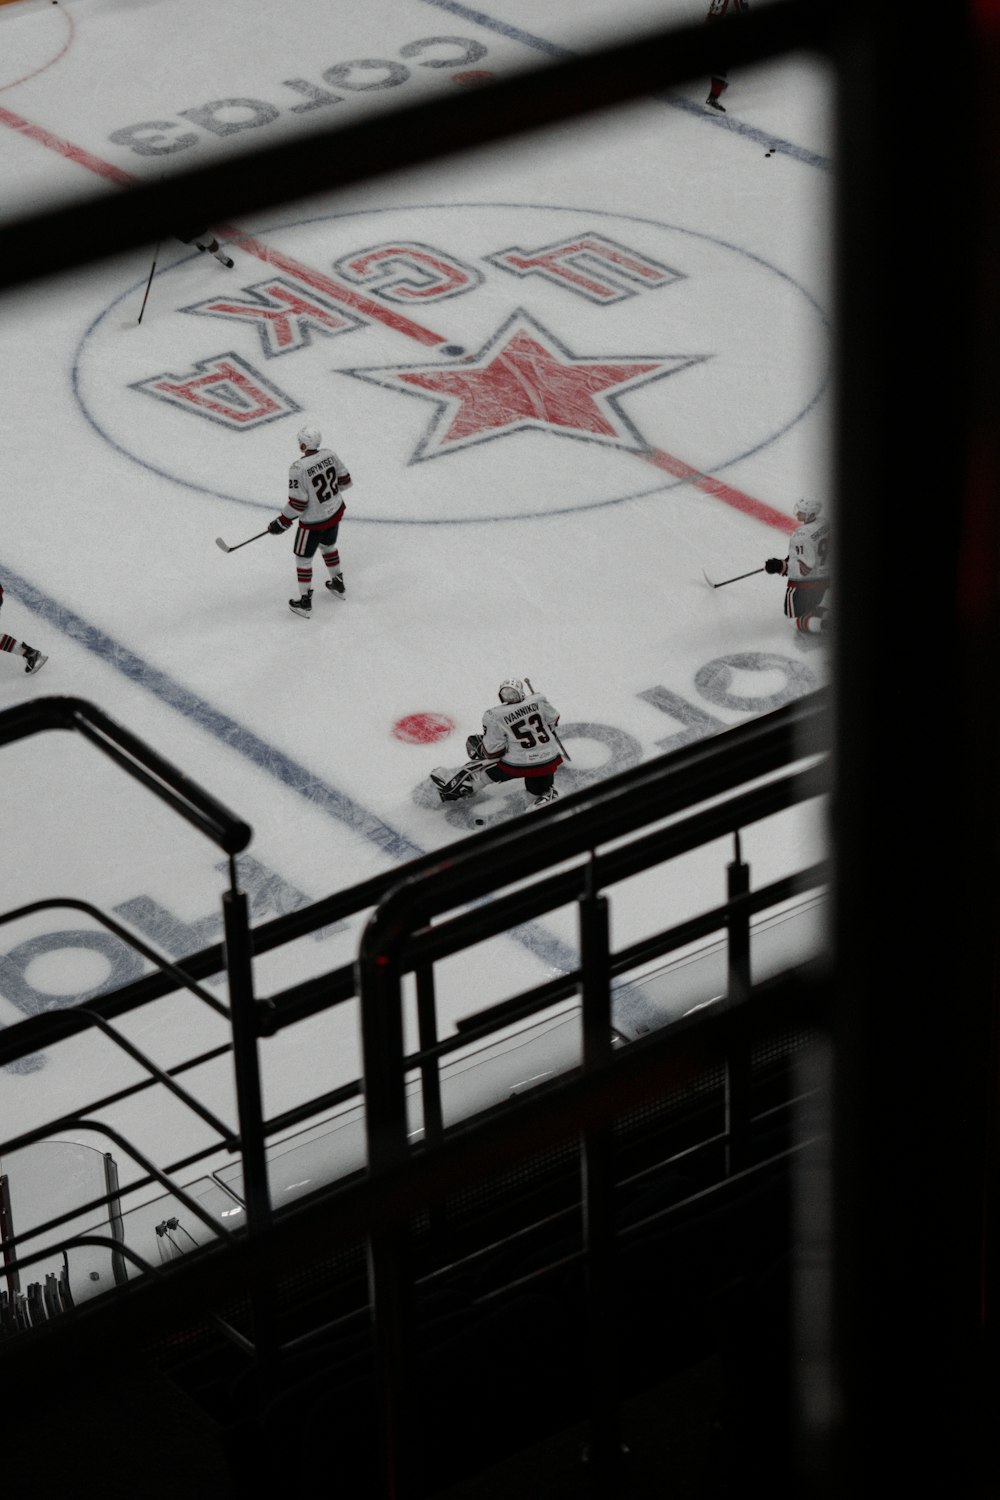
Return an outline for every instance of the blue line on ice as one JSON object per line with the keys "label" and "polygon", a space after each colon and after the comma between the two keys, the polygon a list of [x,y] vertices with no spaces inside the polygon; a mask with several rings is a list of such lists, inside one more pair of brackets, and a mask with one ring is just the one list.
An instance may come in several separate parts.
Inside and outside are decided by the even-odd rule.
{"label": "blue line on ice", "polygon": [[[832,165],[830,158],[754,128],[730,114],[722,116],[706,111],[704,105],[666,92],[653,94],[661,103],[699,117],[706,124],[725,129],[806,165],[829,171]],[[567,58],[579,55],[575,50],[541,37],[493,17],[483,11],[455,0],[421,0],[426,4],[447,12],[549,56]]]}
{"label": "blue line on ice", "polygon": [[[282,751],[274,747],[66,607],[61,605],[5,564],[3,581],[6,590],[51,627],[89,652],[220,741],[284,787],[295,792],[335,820],[372,842],[392,859],[406,861],[425,853],[417,844]],[[564,974],[577,966],[577,954],[560,940],[532,922],[512,930],[511,934],[544,964]],[[630,1014],[649,1007],[624,987],[616,992],[616,1004],[628,1006]]]}

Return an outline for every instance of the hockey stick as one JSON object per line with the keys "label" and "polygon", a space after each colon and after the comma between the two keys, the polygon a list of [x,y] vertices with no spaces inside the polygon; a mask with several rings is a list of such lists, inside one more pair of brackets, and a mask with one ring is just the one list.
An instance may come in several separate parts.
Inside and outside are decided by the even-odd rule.
{"label": "hockey stick", "polygon": [[[559,736],[554,726],[550,726],[550,731],[558,746],[565,761],[570,762],[571,758]],[[534,695],[535,691],[529,679],[526,676],[523,680],[531,693]]]}
{"label": "hockey stick", "polygon": [[713,582],[703,570],[703,575],[706,581],[713,589],[725,586],[731,583],[759,573],[765,572],[766,568],[762,567],[746,573],[724,580],[717,582]]}
{"label": "hockey stick", "polygon": [[216,537],[216,545],[223,551],[227,553],[237,550],[241,547],[245,546],[269,533],[269,528],[264,531],[240,543],[231,546],[225,543],[221,537]]}
{"label": "hockey stick", "polygon": [[141,324],[153,277],[155,273],[160,245],[160,241],[156,244],[151,269],[147,283],[141,309],[137,322]]}

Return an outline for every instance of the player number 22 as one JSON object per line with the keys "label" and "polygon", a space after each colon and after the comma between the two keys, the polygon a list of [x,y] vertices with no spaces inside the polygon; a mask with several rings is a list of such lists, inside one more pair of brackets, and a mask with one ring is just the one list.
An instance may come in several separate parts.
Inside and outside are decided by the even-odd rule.
{"label": "player number 22", "polygon": [[317,497],[321,503],[336,496],[339,490],[339,486],[335,476],[331,471],[322,471],[311,476],[311,481]]}

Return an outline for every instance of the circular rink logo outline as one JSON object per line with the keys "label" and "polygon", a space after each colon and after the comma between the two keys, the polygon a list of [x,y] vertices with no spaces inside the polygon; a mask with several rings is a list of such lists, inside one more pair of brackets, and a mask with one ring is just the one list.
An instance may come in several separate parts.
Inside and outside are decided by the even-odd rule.
{"label": "circular rink logo outline", "polygon": [[[650,338],[633,330],[650,328],[649,318],[639,319],[640,293],[689,282],[701,296],[698,272],[678,271],[647,251],[650,235],[676,237],[679,245],[710,248],[716,257],[711,305],[746,293],[745,285],[726,268],[730,255],[777,280],[776,298],[790,292],[828,344],[831,325],[819,303],[794,277],[752,251],[705,232],[646,217],[556,204],[462,202],[398,205],[313,216],[272,226],[257,237],[246,236],[247,243],[260,246],[261,271],[272,278],[267,290],[289,295],[288,278],[281,273],[282,256],[267,244],[280,237],[334,225],[341,236],[352,227],[387,219],[424,219],[439,236],[444,215],[471,216],[475,230],[490,215],[515,214],[535,226],[538,219],[575,218],[583,228],[569,238],[525,251],[510,244],[453,256],[401,235],[387,244],[405,243],[414,264],[397,266],[395,278],[377,280],[387,265],[368,249],[330,261],[328,245],[322,263],[333,266],[337,281],[359,302],[385,310],[385,317],[426,317],[419,299],[429,290],[435,303],[432,318],[453,307],[462,291],[476,294],[485,281],[484,272],[498,268],[486,305],[492,324],[475,315],[462,332],[462,344],[429,332],[406,364],[373,358],[365,365],[355,339],[344,345],[354,358],[330,366],[330,340],[312,337],[305,322],[297,348],[321,348],[329,389],[304,401],[302,387],[286,375],[287,396],[237,353],[217,357],[239,381],[243,368],[250,370],[272,411],[258,418],[258,425],[311,410],[337,409],[337,379],[351,379],[354,393],[375,387],[375,399],[398,401],[396,417],[381,418],[387,435],[401,450],[394,456],[403,483],[374,485],[369,492],[381,503],[385,494],[404,496],[395,513],[373,513],[373,507],[359,504],[351,519],[360,524],[420,525],[477,524],[508,520],[530,520],[621,504],[676,489],[695,476],[704,481],[779,441],[818,405],[830,381],[830,359],[824,359],[815,387],[800,398],[786,388],[771,400],[784,403],[786,411],[775,411],[759,437],[746,435],[737,451],[723,452],[699,469],[657,449],[647,431],[671,405],[659,399],[671,378],[690,370],[699,383],[696,412],[697,422],[711,421],[706,442],[715,442],[717,428],[729,433],[731,423],[716,421],[717,409],[726,405],[724,381],[739,378],[737,369],[717,366],[709,329],[707,346],[692,329],[709,320],[688,313],[686,331],[669,333],[677,303],[667,304],[661,333],[653,338],[690,352],[647,353]],[[192,445],[173,434],[171,448],[164,435],[160,445],[188,455],[194,448],[207,472],[196,476],[155,452],[157,423],[132,422],[132,430],[147,435],[147,451],[131,438],[124,402],[153,385],[152,379],[128,379],[113,389],[108,384],[108,334],[118,339],[131,322],[114,316],[129,300],[141,296],[148,273],[105,306],[82,334],[72,359],[72,389],[85,420],[100,438],[127,460],[194,493],[261,510],[273,510],[273,494],[260,499],[251,492],[258,484],[239,483],[239,465],[233,463],[232,433],[214,450],[205,442]],[[488,506],[490,494],[496,495],[497,458],[507,465],[511,450],[496,439],[538,430],[590,446],[584,472],[591,476],[590,493],[548,494],[545,503],[523,507],[532,486],[513,483],[506,490],[522,508],[507,510],[494,502],[487,514],[482,509],[447,513],[421,514],[419,480],[431,494],[423,470],[431,471],[440,493],[454,454],[461,454],[466,470],[457,490]],[[183,294],[154,323],[151,348],[159,336],[163,367],[185,357],[177,355],[176,320],[180,314],[211,312],[212,298],[185,307]],[[239,257],[241,271],[249,268],[229,300],[244,307],[226,309],[249,323],[250,298],[266,303],[265,283],[253,272],[252,253]],[[349,298],[346,305],[328,299],[326,307],[336,313],[337,328],[314,326],[313,333],[382,331],[374,318],[353,315]],[[654,483],[619,483],[619,471],[608,466],[623,455],[645,460],[658,470]],[[522,403],[496,417],[484,416],[494,392],[503,388],[506,402],[517,385],[526,386],[525,373],[540,384]],[[359,436],[357,426],[341,419],[331,440],[352,456],[352,468],[363,470],[363,456],[355,456],[359,442],[371,449],[370,438]],[[596,331],[594,308],[601,317],[608,306],[631,317],[623,330],[609,329],[602,345]],[[279,491],[286,454],[272,443],[264,460],[258,447],[256,466],[248,465],[256,481],[262,462],[273,466]],[[186,254],[156,275],[160,282],[203,258]],[[488,483],[467,467],[485,456],[493,458]],[[762,403],[759,385],[740,407],[752,411]],[[223,485],[213,483],[213,451],[218,451],[218,471],[227,475]],[[636,422],[629,413],[637,397],[646,414]],[[519,305],[527,282],[533,311]],[[256,327],[267,356],[287,350],[267,350],[263,327]],[[215,294],[214,301],[225,301],[231,279]],[[318,271],[311,285],[321,287],[331,279]],[[557,300],[572,291],[579,314],[574,322],[574,303]],[[324,303],[321,293],[312,297],[312,310]],[[728,334],[729,321],[721,313],[718,319]],[[634,226],[632,239],[624,246],[628,226]],[[164,336],[162,328],[169,320],[173,334]],[[502,287],[510,286],[512,296],[503,300]],[[634,249],[644,235],[647,250]],[[650,387],[660,405],[650,406]],[[286,263],[301,270],[301,264],[285,257]],[[377,264],[377,274],[366,270],[370,262]],[[232,323],[225,336],[234,339]],[[253,328],[247,334],[257,347]],[[355,279],[354,292],[345,278]],[[458,291],[446,278],[456,278]],[[379,463],[390,460],[380,451]]]}

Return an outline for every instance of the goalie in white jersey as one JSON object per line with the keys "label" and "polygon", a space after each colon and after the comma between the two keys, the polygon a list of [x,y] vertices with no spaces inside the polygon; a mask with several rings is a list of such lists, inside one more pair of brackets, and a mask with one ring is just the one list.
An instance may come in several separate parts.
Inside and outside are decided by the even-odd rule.
{"label": "goalie in white jersey", "polygon": [[545,695],[534,693],[522,679],[509,678],[500,684],[498,705],[485,708],[483,715],[483,735],[470,735],[465,743],[469,760],[465,766],[450,771],[442,767],[435,768],[430,777],[444,802],[472,797],[480,790],[484,780],[500,783],[523,778],[532,808],[553,801],[559,795],[554,783],[555,773],[564,760],[556,730],[560,717]]}
{"label": "goalie in white jersey", "polygon": [[788,578],[783,611],[799,631],[806,633],[821,633],[826,629],[828,608],[824,601],[830,587],[829,561],[830,526],[823,514],[822,503],[816,499],[799,499],[795,509],[795,515],[800,524],[790,537],[788,555],[785,559],[770,558],[765,561],[765,571]]}
{"label": "goalie in white jersey", "polygon": [[345,509],[342,493],[352,482],[350,474],[338,455],[328,448],[321,447],[321,433],[317,428],[305,427],[297,434],[301,456],[289,466],[288,499],[281,513],[269,524],[268,531],[279,536],[299,521],[293,549],[297,561],[296,578],[299,594],[288,601],[290,609],[300,618],[311,619],[312,605],[313,558],[318,548],[328,573],[326,587],[336,598],[345,599],[346,592],[337,541],[339,528]]}

